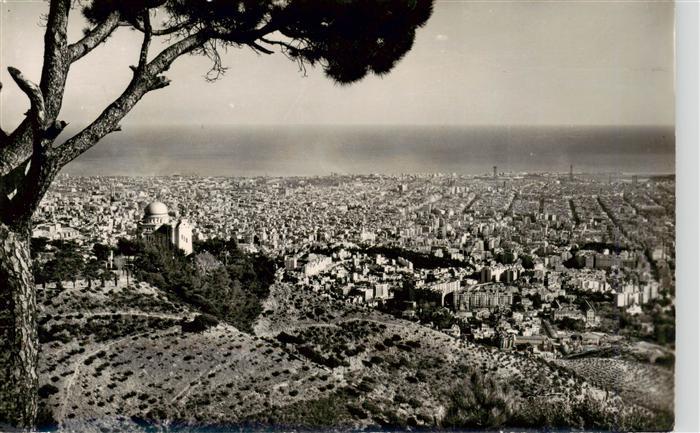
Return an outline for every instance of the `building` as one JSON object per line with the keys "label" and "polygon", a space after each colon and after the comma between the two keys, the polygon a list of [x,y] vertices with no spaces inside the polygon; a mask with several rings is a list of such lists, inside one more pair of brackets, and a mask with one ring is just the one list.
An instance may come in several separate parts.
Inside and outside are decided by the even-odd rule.
{"label": "building", "polygon": [[373,298],[378,299],[388,299],[389,297],[389,284],[387,283],[377,283],[374,285]]}
{"label": "building", "polygon": [[434,283],[427,286],[426,288],[432,292],[438,294],[440,297],[440,305],[443,306],[445,305],[445,298],[448,294],[453,293],[459,290],[461,285],[460,280],[454,280],[452,281],[446,281]]}
{"label": "building", "polygon": [[480,276],[480,283],[486,283],[491,282],[493,277],[491,268],[487,266],[486,266],[481,269],[479,274]]}
{"label": "building", "polygon": [[80,235],[79,231],[71,227],[63,227],[58,223],[53,224],[42,224],[33,229],[32,234],[32,238],[46,238],[50,240],[71,240],[78,239]]}
{"label": "building", "polygon": [[507,268],[501,275],[501,281],[507,283],[512,283],[518,279],[519,275],[519,273],[517,268]]}
{"label": "building", "polygon": [[554,301],[554,307],[552,311],[552,320],[558,321],[567,318],[573,320],[578,320],[585,321],[585,317],[580,310],[576,306],[572,305],[560,305],[558,301]]}
{"label": "building", "polygon": [[293,256],[289,257],[286,257],[284,261],[285,267],[286,270],[291,271],[295,270],[298,266],[298,262],[297,257]]}
{"label": "building", "polygon": [[316,275],[324,271],[331,266],[332,262],[332,258],[327,256],[321,255],[311,254],[308,256],[307,263],[303,266],[303,271],[304,275],[308,277]]}
{"label": "building", "polygon": [[500,290],[497,285],[493,287],[483,287],[476,290],[468,290],[455,293],[453,302],[455,311],[468,311],[485,308],[490,309],[511,307],[514,298],[508,289]]}
{"label": "building", "polygon": [[360,242],[372,243],[375,242],[376,236],[376,234],[370,231],[365,230],[363,229],[360,234]]}
{"label": "building", "polygon": [[599,320],[596,311],[592,305],[586,300],[583,308],[585,316],[584,317],[587,326],[589,327],[597,325]]}
{"label": "building", "polygon": [[166,205],[161,202],[155,201],[145,207],[143,217],[138,226],[139,235],[145,243],[163,248],[177,248],[187,255],[193,253],[192,240],[192,227],[187,219],[177,219],[169,213]]}

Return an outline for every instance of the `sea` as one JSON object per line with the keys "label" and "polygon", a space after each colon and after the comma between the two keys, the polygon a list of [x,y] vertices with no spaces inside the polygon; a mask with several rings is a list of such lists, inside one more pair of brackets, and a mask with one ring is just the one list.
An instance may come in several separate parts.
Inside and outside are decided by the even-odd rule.
{"label": "sea", "polygon": [[111,134],[67,166],[63,172],[73,175],[96,176],[155,176],[176,174],[202,176],[318,176],[333,174],[367,174],[454,173],[466,175],[490,174],[494,165],[503,173],[568,172],[571,164],[576,173],[607,173],[665,175],[675,173],[675,140],[673,127],[598,126],[594,127],[566,126],[514,126],[510,127],[472,126],[221,126],[132,126]]}

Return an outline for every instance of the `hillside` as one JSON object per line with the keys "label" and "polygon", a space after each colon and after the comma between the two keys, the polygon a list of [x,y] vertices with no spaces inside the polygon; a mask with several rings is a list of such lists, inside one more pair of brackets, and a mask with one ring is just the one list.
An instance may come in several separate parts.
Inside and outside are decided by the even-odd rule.
{"label": "hillside", "polygon": [[292,392],[299,384],[309,382],[321,385],[330,380],[326,370],[304,360],[297,359],[262,339],[241,332],[229,325],[221,324],[202,333],[182,333],[180,322],[196,315],[186,306],[172,301],[163,293],[144,283],[128,288],[122,280],[118,286],[88,288],[83,284],[57,293],[56,289],[39,290],[43,313],[40,320],[42,340],[40,379],[44,421],[51,415],[63,428],[87,431],[130,424],[135,420],[151,421],[162,420],[180,421],[184,424],[195,423],[237,422],[241,416],[256,412],[274,402],[288,404],[304,399],[304,395]]}
{"label": "hillside", "polygon": [[597,427],[654,426],[638,424],[651,416],[649,409],[630,404],[582,380],[583,376],[551,363],[518,356],[466,343],[420,325],[333,300],[283,283],[274,283],[251,335],[223,322],[201,333],[183,332],[181,323],[198,315],[196,310],[143,282],[126,287],[123,280],[116,286],[88,288],[83,281],[62,290],[38,288],[42,307],[40,376],[43,420],[54,420],[65,430],[116,431],[154,425],[160,428],[186,430],[188,426],[322,428],[334,427],[350,429],[386,426],[465,427],[561,425]]}
{"label": "hillside", "polygon": [[[367,423],[381,424],[387,420],[409,420],[414,416],[421,425],[450,427],[450,418],[462,396],[455,396],[455,391],[470,387],[497,388],[485,396],[467,399],[470,404],[481,405],[494,412],[490,416],[478,413],[464,414],[454,427],[485,427],[494,425],[561,427],[565,426],[630,429],[663,429],[668,424],[671,400],[648,404],[651,395],[668,395],[668,389],[650,388],[639,395],[631,392],[635,383],[626,380],[627,392],[610,392],[610,384],[577,367],[576,361],[544,361],[465,342],[413,322],[402,320],[372,310],[336,301],[283,284],[272,286],[270,296],[263,305],[264,310],[254,329],[258,335],[285,337],[289,349],[310,353],[313,358],[330,360],[332,365],[339,360],[344,362],[336,368],[353,384],[374,383],[374,391],[362,394],[359,399],[369,417],[379,409],[379,414]],[[661,386],[671,372],[659,369],[660,378],[649,380]],[[471,375],[483,378],[487,382],[474,384]],[[652,368],[638,363],[627,368]],[[648,384],[647,380],[638,382],[636,389]],[[407,405],[402,396],[411,396]],[[600,369],[595,370],[601,376]]]}

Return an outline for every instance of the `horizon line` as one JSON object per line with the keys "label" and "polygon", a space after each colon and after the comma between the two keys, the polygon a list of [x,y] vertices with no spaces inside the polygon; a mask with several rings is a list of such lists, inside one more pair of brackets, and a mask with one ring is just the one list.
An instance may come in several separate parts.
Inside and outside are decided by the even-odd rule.
{"label": "horizon line", "polygon": [[143,128],[146,127],[189,127],[193,129],[211,127],[270,127],[274,128],[285,127],[398,127],[413,128],[417,127],[450,128],[456,127],[463,128],[567,128],[574,129],[597,128],[653,128],[657,129],[676,128],[676,124],[557,124],[464,124],[450,123],[446,124],[436,123],[407,124],[397,123],[301,123],[248,123],[244,124],[224,123],[188,124],[166,123],[134,124],[129,125],[127,122],[123,131],[127,131],[129,127]]}
{"label": "horizon line", "polygon": [[[406,173],[408,172],[394,173],[368,172],[364,173],[348,173],[332,172],[324,174],[288,175],[261,174],[259,175],[212,175],[173,173],[171,174],[158,174],[148,175],[144,174],[132,175],[95,175],[73,174],[65,172],[61,172],[58,176],[73,177],[109,177],[132,178],[178,177],[198,177],[221,178],[291,178],[295,177],[310,178],[348,176],[384,176],[388,177],[403,176],[438,175],[465,177],[482,177],[486,176],[489,180],[493,180],[490,173],[486,172],[479,174],[471,174],[452,172],[420,172]],[[600,172],[572,172],[576,176],[599,175],[640,176],[658,177],[676,176],[676,172],[627,172],[602,171]],[[519,175],[559,175],[567,177],[571,174],[567,171],[558,172],[536,171],[520,171],[518,172],[504,172],[495,179],[502,179]]]}

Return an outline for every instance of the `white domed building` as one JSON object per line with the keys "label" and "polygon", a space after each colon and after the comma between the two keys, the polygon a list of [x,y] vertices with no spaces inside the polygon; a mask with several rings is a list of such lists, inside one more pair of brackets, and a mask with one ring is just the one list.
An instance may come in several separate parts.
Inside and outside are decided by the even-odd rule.
{"label": "white domed building", "polygon": [[155,201],[145,206],[143,218],[138,225],[140,237],[148,244],[155,245],[165,248],[174,247],[180,249],[187,255],[193,253],[192,240],[192,227],[187,219],[177,219],[169,213],[167,206],[163,202]]}

